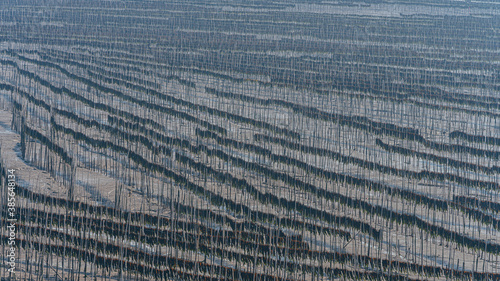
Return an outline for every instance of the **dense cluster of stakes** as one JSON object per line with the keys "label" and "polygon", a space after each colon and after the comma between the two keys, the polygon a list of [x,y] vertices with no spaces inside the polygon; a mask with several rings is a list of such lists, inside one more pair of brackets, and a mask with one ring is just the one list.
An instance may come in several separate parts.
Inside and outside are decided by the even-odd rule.
{"label": "dense cluster of stakes", "polygon": [[[328,3],[324,1],[179,1],[77,1],[72,3],[28,0],[0,4],[0,87],[1,117],[20,138],[17,146],[2,145],[0,158],[10,150],[18,152],[20,167],[11,167],[12,159],[0,159],[1,201],[5,207],[7,169],[20,169],[17,185],[17,275],[27,280],[87,280],[115,280],[333,280],[337,278],[360,280],[425,280],[429,279],[500,280],[500,127],[499,8],[490,3],[446,1],[356,1]],[[48,184],[22,173],[23,167],[48,172],[50,181],[64,188],[49,191]],[[7,261],[6,207],[0,217],[2,258]],[[403,11],[396,14],[373,15],[375,10]],[[1,143],[7,143],[0,131]]]}

